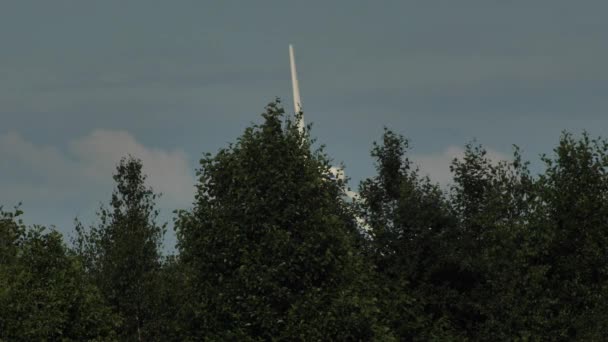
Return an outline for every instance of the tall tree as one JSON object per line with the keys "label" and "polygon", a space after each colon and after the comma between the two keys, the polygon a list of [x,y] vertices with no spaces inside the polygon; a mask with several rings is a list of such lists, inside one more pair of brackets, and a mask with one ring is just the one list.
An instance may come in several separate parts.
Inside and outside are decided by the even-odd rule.
{"label": "tall tree", "polygon": [[546,240],[545,248],[539,259],[547,266],[548,285],[545,294],[553,304],[546,312],[552,319],[546,328],[551,328],[555,335],[564,339],[601,340],[608,334],[606,322],[608,318],[608,266],[606,262],[608,255],[608,167],[608,141],[603,139],[592,139],[585,132],[579,140],[570,134],[564,133],[552,156],[543,156],[547,170],[538,178],[540,193],[536,224],[539,231],[543,232]]}
{"label": "tall tree", "polygon": [[117,184],[112,196],[109,209],[102,207],[99,212],[100,224],[87,230],[81,224],[77,224],[77,249],[84,259],[87,269],[103,293],[107,301],[122,320],[119,336],[125,340],[148,340],[152,338],[147,333],[153,321],[157,298],[155,280],[161,265],[161,256],[160,249],[166,226],[155,223],[159,212],[155,209],[155,200],[157,196],[145,183],[146,177],[142,172],[142,161],[131,157],[121,159],[113,178]]}
{"label": "tall tree", "polygon": [[401,340],[455,338],[450,317],[445,315],[445,298],[438,298],[437,294],[451,295],[453,289],[446,285],[451,279],[455,262],[449,258],[451,245],[446,237],[454,223],[448,204],[440,188],[426,177],[422,177],[407,156],[409,145],[405,138],[385,128],[381,143],[374,143],[371,154],[375,161],[377,175],[360,183],[360,214],[369,226],[371,253],[370,257],[374,262],[378,276],[376,283],[381,284],[383,309],[381,313],[383,318],[398,335]]}
{"label": "tall tree", "polygon": [[455,181],[451,189],[451,207],[458,220],[454,240],[461,272],[469,275],[470,280],[460,294],[459,303],[460,310],[455,312],[455,316],[462,317],[458,324],[472,339],[497,340],[517,338],[526,340],[539,338],[546,327],[540,329],[548,320],[543,313],[549,303],[543,293],[547,284],[545,279],[546,265],[537,262],[547,243],[536,228],[534,217],[538,212],[537,183],[531,175],[517,148],[511,161],[494,162],[488,158],[486,150],[481,146],[468,144],[462,159],[454,161],[451,167]]}
{"label": "tall tree", "polygon": [[368,291],[369,268],[356,246],[359,238],[355,220],[343,200],[343,182],[331,178],[329,162],[321,150],[311,153],[308,132],[301,134],[293,121],[284,118],[284,112],[278,101],[267,105],[263,123],[246,129],[237,142],[221,150],[214,156],[206,155],[201,161],[194,209],[190,212],[181,212],[176,223],[178,233],[180,256],[193,273],[189,283],[192,292],[190,314],[183,319],[194,333],[191,339],[248,340],[369,340],[375,337],[387,338],[386,332],[376,323],[374,299]]}

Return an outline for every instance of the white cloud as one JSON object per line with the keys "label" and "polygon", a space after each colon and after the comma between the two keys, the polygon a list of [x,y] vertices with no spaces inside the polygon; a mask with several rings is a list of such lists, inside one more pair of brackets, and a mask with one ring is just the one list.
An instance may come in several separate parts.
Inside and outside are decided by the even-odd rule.
{"label": "white cloud", "polygon": [[149,176],[148,181],[155,191],[163,193],[164,197],[171,202],[182,203],[189,203],[193,200],[194,186],[194,179],[192,175],[192,169],[188,163],[186,154],[180,150],[169,151],[147,147],[136,141],[134,137],[125,131],[96,130],[90,134],[70,143],[70,151],[81,163],[83,172],[90,177],[100,179],[112,174],[116,164],[121,158],[127,155],[131,155],[142,160],[144,167],[144,172]]}
{"label": "white cloud", "polygon": [[[457,146],[449,146],[442,151],[442,152],[434,154],[418,155],[414,155],[412,159],[415,165],[419,166],[422,175],[428,175],[434,182],[438,183],[443,187],[445,187],[453,181],[453,176],[450,170],[450,165],[455,158],[460,159],[464,156],[464,148]],[[486,149],[488,158],[494,163],[505,160],[509,160],[512,158],[507,155],[491,149]]]}
{"label": "white cloud", "polygon": [[16,201],[31,202],[80,199],[88,193],[92,202],[105,201],[102,194],[107,194],[113,186],[112,175],[119,160],[129,154],[142,160],[145,172],[148,176],[148,183],[157,192],[164,193],[161,202],[163,206],[182,207],[192,202],[194,190],[194,178],[187,157],[182,150],[166,150],[144,146],[126,131],[96,130],[85,136],[69,142],[67,151],[54,146],[40,145],[28,141],[15,131],[0,135],[0,173],[7,173],[9,177],[3,177],[2,181],[8,183],[0,183],[0,203],[12,203]]}

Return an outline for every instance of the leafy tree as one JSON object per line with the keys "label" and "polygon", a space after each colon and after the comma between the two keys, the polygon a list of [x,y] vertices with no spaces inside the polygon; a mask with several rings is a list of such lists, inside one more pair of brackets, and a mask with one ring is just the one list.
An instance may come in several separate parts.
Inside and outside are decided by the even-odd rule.
{"label": "leafy tree", "polygon": [[459,323],[461,329],[466,330],[469,337],[477,339],[527,339],[539,337],[539,328],[546,320],[544,313],[546,303],[543,292],[547,284],[545,280],[546,265],[536,262],[545,245],[542,234],[534,228],[534,216],[537,212],[538,197],[537,193],[538,185],[530,174],[526,163],[522,162],[519,150],[515,149],[513,160],[494,163],[487,156],[486,150],[479,146],[467,145],[464,156],[461,160],[454,160],[452,167],[455,182],[451,189],[451,204],[454,214],[458,219],[455,244],[461,270],[469,276],[469,281],[459,300],[460,310],[454,313],[462,318]]}
{"label": "leafy tree", "polygon": [[65,247],[62,236],[53,230],[45,234],[43,227],[26,228],[19,219],[21,211],[17,210],[11,214],[0,210],[0,231],[3,237],[0,251],[3,257],[0,263],[0,327],[0,340],[15,341],[50,340],[72,341],[91,340],[113,340],[113,329],[115,321],[109,309],[104,303],[97,288],[86,279],[82,265]]}
{"label": "leafy tree", "polygon": [[552,324],[548,325],[555,334],[563,339],[574,339],[597,340],[602,339],[608,332],[605,323],[608,319],[608,268],[606,261],[608,254],[608,206],[606,200],[608,196],[608,141],[601,139],[591,139],[585,132],[579,140],[565,132],[554,152],[553,158],[542,156],[546,166],[545,172],[539,177],[539,203],[536,224],[543,233],[546,241],[543,252],[539,258],[547,267],[546,276],[549,282],[544,294],[554,303],[547,312]]}
{"label": "leafy tree", "polygon": [[471,338],[486,340],[502,340],[506,339],[597,340],[606,335],[606,282],[608,273],[604,263],[607,254],[606,211],[604,200],[608,186],[606,174],[608,144],[601,140],[591,140],[585,133],[580,141],[565,133],[551,158],[544,155],[546,170],[537,177],[532,177],[516,151],[513,162],[504,162],[493,166],[482,148],[469,146],[462,161],[456,161],[453,166],[456,184],[452,190],[452,205],[458,218],[459,250],[462,265],[474,275],[475,281],[462,298],[460,303],[468,303],[470,315],[465,326]]}
{"label": "leafy tree", "polygon": [[194,207],[191,212],[181,211],[176,224],[179,240],[180,257],[193,273],[189,283],[191,293],[189,313],[184,319],[192,333],[189,339],[246,340],[367,340],[389,337],[377,323],[375,301],[368,290],[369,267],[356,246],[360,239],[353,215],[343,201],[343,182],[330,177],[329,162],[321,150],[311,152],[307,131],[302,135],[293,121],[283,118],[284,112],[278,101],[267,105],[263,124],[247,128],[237,142],[219,151],[215,156],[207,155],[202,159]]}
{"label": "leafy tree", "polygon": [[382,144],[374,143],[371,155],[375,160],[377,175],[362,182],[360,186],[360,213],[369,227],[372,251],[370,257],[374,262],[378,276],[376,283],[381,284],[383,310],[382,317],[398,335],[401,340],[455,338],[449,318],[444,314],[445,298],[438,298],[438,294],[449,295],[452,288],[446,285],[452,272],[453,262],[449,257],[449,246],[445,240],[450,228],[454,226],[454,220],[450,213],[448,204],[440,188],[426,177],[421,177],[406,155],[409,148],[407,139],[385,128]]}
{"label": "leafy tree", "polygon": [[118,334],[122,340],[148,340],[153,338],[147,332],[154,330],[150,325],[154,320],[158,299],[156,281],[161,264],[160,248],[165,230],[165,225],[160,226],[155,222],[158,212],[155,208],[155,200],[157,196],[145,183],[146,176],[142,172],[142,164],[140,160],[130,157],[121,160],[117,167],[114,177],[116,184],[110,203],[111,208],[102,207],[99,212],[100,224],[87,230],[79,223],[76,228],[77,232],[76,247],[83,259],[89,273],[101,290],[105,298],[122,321]]}

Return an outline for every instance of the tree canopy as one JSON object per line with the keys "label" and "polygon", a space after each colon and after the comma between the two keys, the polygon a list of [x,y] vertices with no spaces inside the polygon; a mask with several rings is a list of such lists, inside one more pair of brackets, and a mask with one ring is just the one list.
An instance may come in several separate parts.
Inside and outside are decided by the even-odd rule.
{"label": "tree canopy", "polygon": [[354,219],[342,198],[344,183],[331,177],[329,160],[321,151],[311,152],[307,132],[301,133],[294,122],[284,118],[283,110],[275,102],[266,107],[263,123],[247,129],[235,144],[219,151],[215,156],[207,155],[201,160],[195,206],[191,212],[181,212],[176,225],[178,231],[180,256],[193,272],[190,287],[194,301],[191,310],[191,328],[199,331],[198,338],[267,340],[273,338],[311,340],[325,339],[346,340],[368,340],[383,333],[375,318],[375,299],[365,285],[371,268],[356,247],[359,238]]}
{"label": "tree canopy", "polygon": [[252,124],[232,143],[200,160],[192,208],[176,210],[174,223],[178,241],[175,255],[162,255],[161,243],[166,227],[158,221],[157,194],[148,186],[143,163],[131,155],[119,161],[113,178],[116,184],[108,206],[100,206],[97,223],[86,225],[76,221],[74,242],[68,246],[57,229],[23,224],[21,207],[8,211],[0,206],[0,341],[195,341],[206,340],[281,341],[340,340],[350,341],[503,340],[604,340],[608,330],[608,140],[563,133],[554,151],[540,158],[542,166],[532,171],[516,146],[509,160],[493,161],[479,143],[466,144],[464,155],[451,163],[453,181],[447,186],[434,183],[410,159],[410,141],[388,128],[370,150],[376,172],[360,182],[357,196],[350,199],[346,181],[332,172],[332,161],[310,136],[310,126],[300,130],[295,119],[286,116],[279,100],[268,104],[259,124]]}

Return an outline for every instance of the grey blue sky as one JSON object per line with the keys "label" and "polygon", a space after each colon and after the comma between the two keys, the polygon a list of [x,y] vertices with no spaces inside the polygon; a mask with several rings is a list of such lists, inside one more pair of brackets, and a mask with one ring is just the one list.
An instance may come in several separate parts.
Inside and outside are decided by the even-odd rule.
{"label": "grey blue sky", "polygon": [[294,43],[306,120],[314,122],[313,133],[337,162],[343,162],[354,186],[361,179],[374,173],[369,151],[372,141],[379,138],[385,125],[411,139],[415,160],[440,183],[449,181],[448,160],[462,152],[462,146],[474,138],[488,148],[496,159],[510,155],[513,142],[522,147],[527,158],[535,160],[541,152],[550,152],[564,129],[577,133],[586,128],[592,135],[608,136],[608,69],[604,66],[608,60],[608,2],[587,0],[371,1],[165,1],[141,0],[65,1],[4,0],[0,5],[0,203],[9,207],[22,200],[27,223],[54,224],[63,232],[70,232],[75,215],[88,222],[101,201],[107,204],[112,187],[111,172],[121,156],[130,153],[142,158],[152,186],[165,194],[160,204],[166,219],[172,209],[187,207],[192,200],[194,173],[201,152],[213,152],[234,140],[250,122],[258,122],[264,105],[278,96],[292,109],[287,44]]}

